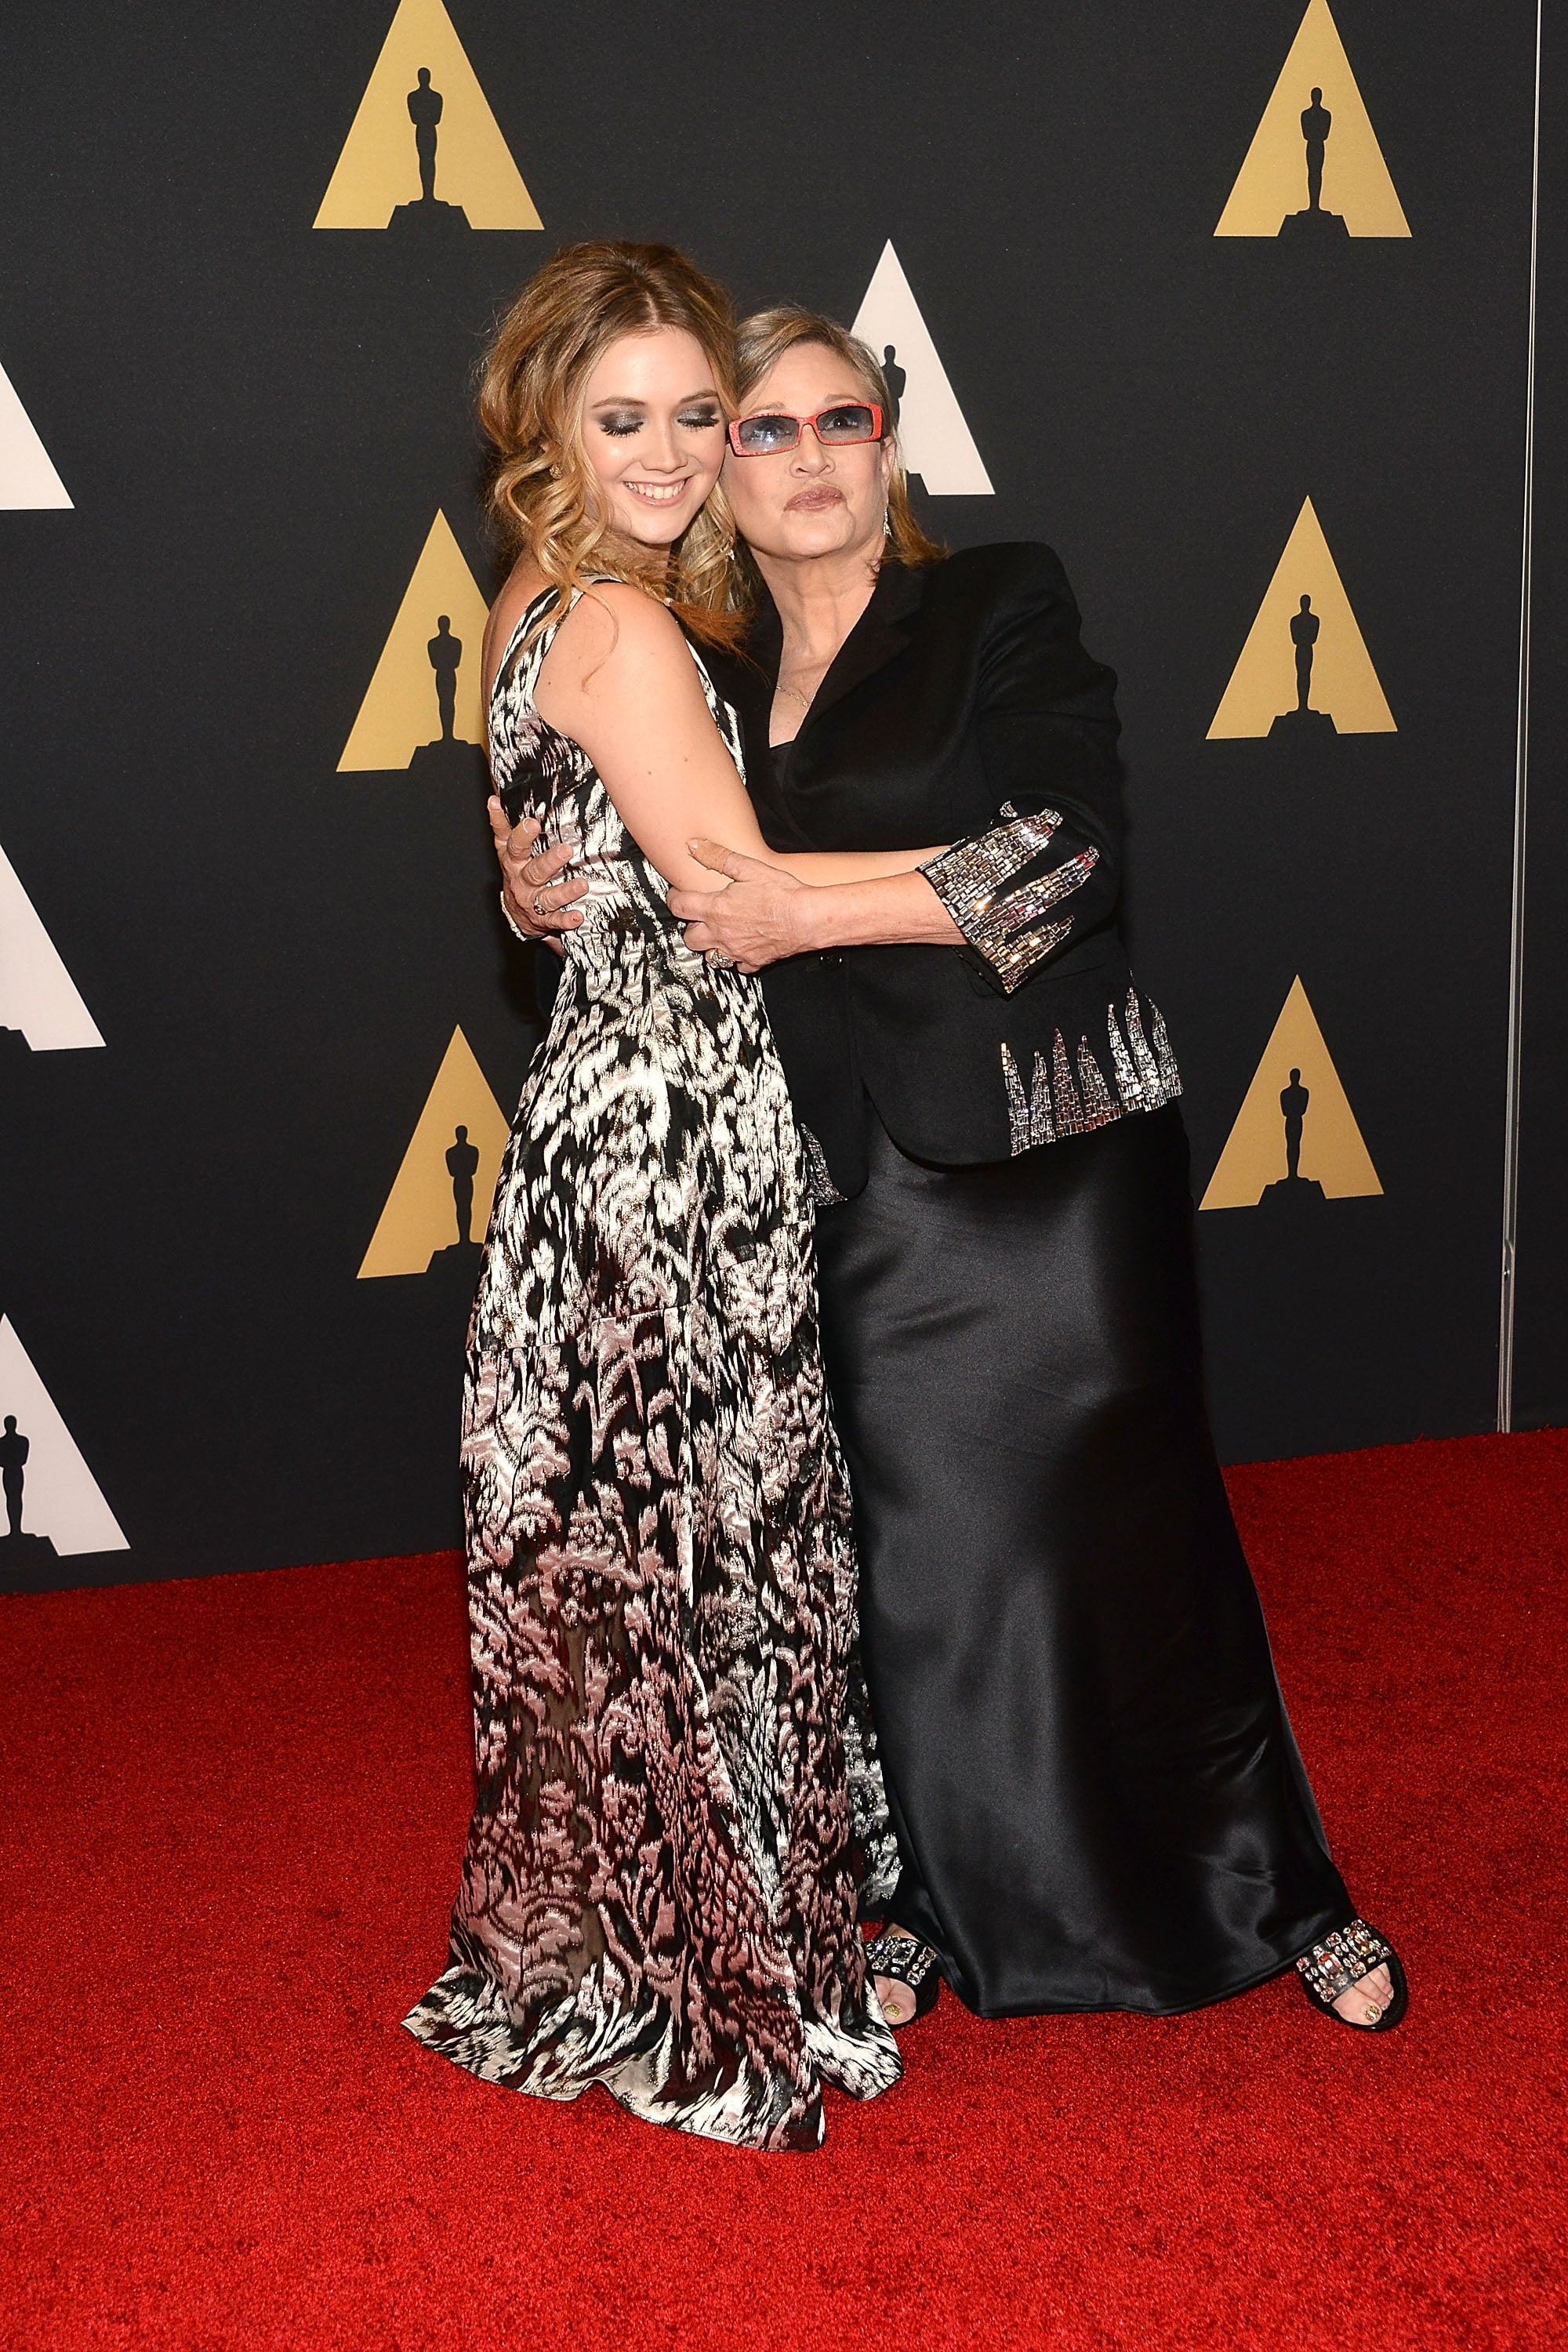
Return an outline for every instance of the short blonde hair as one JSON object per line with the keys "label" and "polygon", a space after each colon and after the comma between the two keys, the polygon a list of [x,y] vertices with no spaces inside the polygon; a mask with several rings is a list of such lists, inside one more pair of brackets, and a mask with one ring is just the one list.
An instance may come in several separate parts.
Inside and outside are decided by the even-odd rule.
{"label": "short blonde hair", "polygon": [[894,404],[884,371],[868,346],[831,318],[795,305],[778,305],[752,314],[741,322],[736,340],[735,388],[742,411],[756,387],[789,350],[804,344],[820,345],[836,354],[861,382],[882,413],[884,442],[892,442],[895,460],[888,497],[889,550],[898,562],[916,569],[943,561],[950,551],[929,537],[915,520],[910,502],[906,470],[900,457],[893,418]]}
{"label": "short blonde hair", "polygon": [[717,484],[673,550],[647,549],[617,534],[601,509],[584,440],[583,415],[586,383],[602,353],[618,338],[668,327],[685,331],[702,347],[726,415],[735,409],[733,308],[726,291],[672,246],[606,240],[583,243],[559,250],[521,292],[499,323],[483,362],[478,416],[491,448],[488,506],[510,551],[526,551],[560,593],[560,603],[535,624],[536,634],[595,573],[628,581],[666,604],[700,638],[729,644],[738,633],[732,582],[733,523]]}

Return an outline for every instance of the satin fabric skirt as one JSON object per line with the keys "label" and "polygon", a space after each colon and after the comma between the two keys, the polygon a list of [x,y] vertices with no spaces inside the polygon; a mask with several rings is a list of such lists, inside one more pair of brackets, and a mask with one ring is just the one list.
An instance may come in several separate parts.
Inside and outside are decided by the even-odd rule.
{"label": "satin fabric skirt", "polygon": [[1230,1514],[1204,1408],[1186,1139],[1174,1104],[999,1163],[954,1170],[917,1162],[893,1145],[868,1106],[870,1179],[862,1194],[817,1214],[825,1357],[854,1491],[866,1665],[903,1868],[888,1916],[934,1947],[949,1985],[982,2016],[1115,2008],[1169,2014],[1224,1997],[1278,1971],[1354,1911],[1331,1856],[1279,1694],[1257,1592]]}

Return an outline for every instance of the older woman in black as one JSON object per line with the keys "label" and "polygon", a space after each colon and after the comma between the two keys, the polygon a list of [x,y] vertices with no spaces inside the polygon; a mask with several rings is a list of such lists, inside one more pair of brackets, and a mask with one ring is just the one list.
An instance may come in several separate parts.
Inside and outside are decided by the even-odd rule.
{"label": "older woman in black", "polygon": [[[1181,1082],[1159,1013],[1135,985],[1115,928],[1120,855],[1114,677],[1084,652],[1067,579],[1043,546],[994,546],[943,559],[911,522],[875,361],[830,320],[781,310],[744,329],[742,399],[724,480],[752,562],[756,613],[747,654],[715,673],[743,728],[748,782],[769,845],[784,851],[952,844],[918,875],[817,890],[710,845],[724,888],[671,898],[694,945],[765,974],[766,1002],[799,1118],[819,1147],[817,1239],[825,1352],[855,1494],[865,1655],[903,1868],[876,1963],[889,2016],[900,2023],[930,2005],[939,1974],[981,2015],[1121,2008],[1168,2014],[1226,1996],[1296,1964],[1316,2004],[1364,2032],[1396,2024],[1405,2003],[1400,1963],[1356,1911],[1332,1863],[1279,1693],[1258,1598],[1232,1521],[1204,1412]],[[512,899],[542,928],[569,899],[553,858],[527,866]]]}

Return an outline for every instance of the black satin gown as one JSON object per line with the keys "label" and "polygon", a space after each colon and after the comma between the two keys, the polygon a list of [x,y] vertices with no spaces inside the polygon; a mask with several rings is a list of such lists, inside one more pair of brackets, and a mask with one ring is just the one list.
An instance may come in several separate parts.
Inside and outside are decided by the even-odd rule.
{"label": "black satin gown", "polygon": [[1168,2014],[1222,1998],[1275,1973],[1354,1911],[1326,1843],[1279,1691],[1260,1607],[1227,1504],[1204,1407],[1186,1139],[1175,1104],[998,1162],[955,1167],[917,1161],[892,1142],[867,1101],[868,1183],[817,1219],[825,1356],[855,1493],[865,1659],[904,1868],[889,1916],[933,1947],[951,1988],[982,2016],[1114,2008]]}

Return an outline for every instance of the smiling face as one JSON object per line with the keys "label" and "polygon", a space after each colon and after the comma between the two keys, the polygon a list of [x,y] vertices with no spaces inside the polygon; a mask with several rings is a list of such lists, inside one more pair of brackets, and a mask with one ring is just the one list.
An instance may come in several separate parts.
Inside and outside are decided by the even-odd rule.
{"label": "smiling face", "polygon": [[616,531],[646,546],[668,546],[682,536],[718,479],[724,449],[724,411],[714,385],[712,366],[697,338],[681,329],[660,328],[616,339],[600,356],[585,384],[582,425],[583,446],[608,523]]}
{"label": "smiling face", "polygon": [[[792,561],[863,556],[874,565],[882,552],[889,482],[895,464],[892,440],[823,446],[808,426],[794,449],[761,456],[725,456],[722,480],[739,529],[758,557]],[[845,361],[821,344],[802,343],[792,346],[742,402],[747,416],[769,412],[810,417],[829,407],[879,398]]]}

